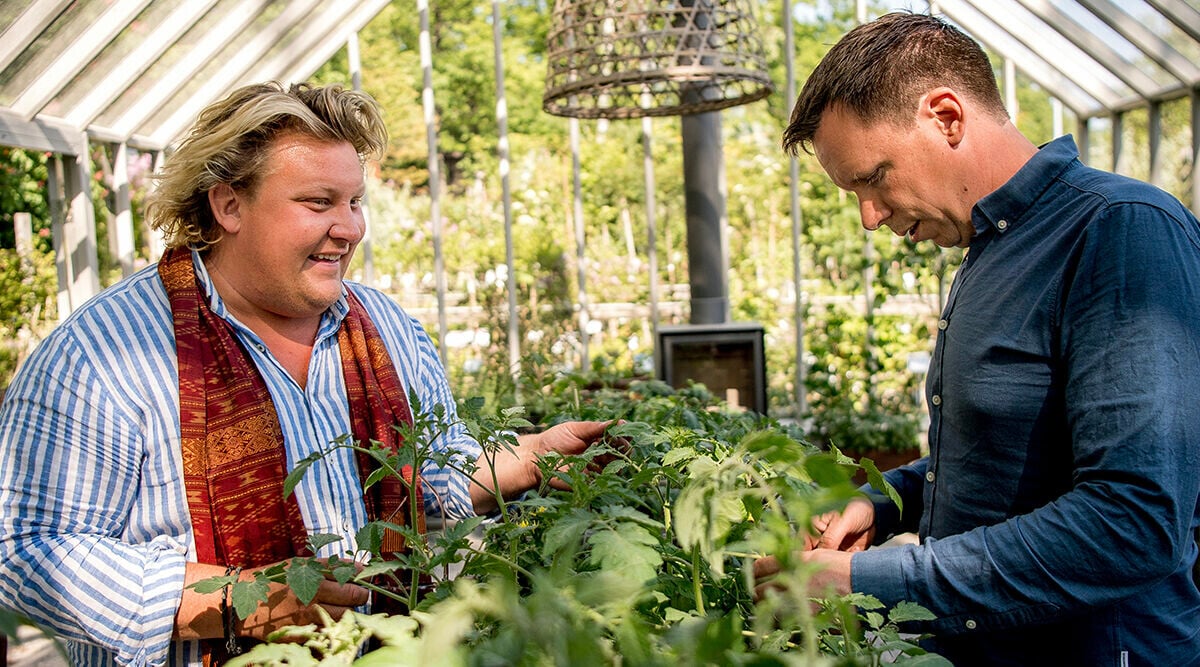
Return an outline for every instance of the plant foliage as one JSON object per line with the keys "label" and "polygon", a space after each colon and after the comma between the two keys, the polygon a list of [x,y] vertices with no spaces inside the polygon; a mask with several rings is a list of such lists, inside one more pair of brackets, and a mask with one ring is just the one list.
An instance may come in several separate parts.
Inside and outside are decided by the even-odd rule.
{"label": "plant foliage", "polygon": [[[799,439],[790,427],[760,416],[721,409],[701,387],[675,391],[658,382],[641,382],[622,390],[600,390],[559,415],[563,419],[616,415],[609,439],[578,456],[543,458],[543,478],[568,482],[572,491],[557,491],[547,484],[501,506],[495,517],[458,522],[426,535],[394,525],[369,525],[359,532],[357,547],[331,560],[299,558],[261,573],[251,582],[217,576],[194,586],[210,594],[230,585],[234,607],[244,617],[266,598],[266,581],[286,581],[301,598],[311,600],[322,576],[358,583],[401,604],[404,614],[351,613],[336,621],[278,632],[287,642],[259,645],[232,664],[408,664],[463,665],[638,664],[875,665],[885,661],[947,664],[917,646],[918,637],[901,632],[905,622],[930,618],[922,608],[907,604],[888,610],[868,596],[818,600],[807,589],[808,570],[794,552],[815,515],[842,508],[857,492],[849,478],[859,465],[836,451],[821,451]],[[336,442],[332,445],[371,453],[385,475],[433,456],[486,484],[486,466],[461,465],[453,454],[432,454],[426,444],[446,427],[444,409],[404,430],[409,453],[387,453],[375,443]],[[515,431],[532,427],[518,407],[487,416],[479,399],[458,406],[464,422],[490,457],[515,443]],[[773,590],[760,598],[754,595],[753,561],[772,554],[784,565]],[[404,553],[378,553],[379,530],[403,530],[409,547]],[[299,464],[288,481],[288,489],[322,453]],[[357,573],[351,563],[372,550],[370,564]],[[876,485],[885,486],[873,464],[863,462]]]}

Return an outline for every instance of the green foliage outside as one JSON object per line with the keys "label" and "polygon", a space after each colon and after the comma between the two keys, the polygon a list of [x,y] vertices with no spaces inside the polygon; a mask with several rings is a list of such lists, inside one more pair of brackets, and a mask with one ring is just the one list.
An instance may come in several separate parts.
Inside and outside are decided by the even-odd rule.
{"label": "green foliage outside", "polygon": [[[0,146],[0,342],[0,389],[5,387],[18,365],[56,321],[57,276],[51,251],[49,212],[45,191],[47,176],[45,154]],[[28,213],[31,219],[32,245],[18,251],[14,225],[16,213]]]}

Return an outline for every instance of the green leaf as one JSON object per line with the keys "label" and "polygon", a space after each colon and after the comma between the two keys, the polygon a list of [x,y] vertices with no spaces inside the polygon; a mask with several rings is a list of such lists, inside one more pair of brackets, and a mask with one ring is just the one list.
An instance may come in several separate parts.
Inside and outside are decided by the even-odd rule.
{"label": "green leaf", "polygon": [[378,554],[382,546],[382,539],[385,528],[377,520],[366,524],[356,532],[355,540],[359,550],[366,551],[374,554]]}
{"label": "green leaf", "polygon": [[292,470],[285,478],[283,488],[285,498],[291,495],[295,487],[299,482],[310,466],[319,460],[324,457],[324,452],[317,451],[310,454],[296,463]]}
{"label": "green leaf", "polygon": [[895,605],[888,615],[890,621],[894,623],[901,623],[913,621],[931,621],[937,618],[931,611],[918,604],[906,601],[901,601]]}
{"label": "green leaf", "polygon": [[452,540],[460,539],[470,534],[488,518],[483,516],[476,516],[457,520],[451,523],[443,530],[443,534],[447,539]]}
{"label": "green leaf", "polygon": [[624,519],[636,522],[650,529],[658,530],[663,528],[662,522],[648,516],[644,513],[635,508],[625,505],[607,505],[602,508],[602,514],[610,519]]}
{"label": "green leaf", "polygon": [[659,544],[658,538],[643,526],[629,522],[621,522],[615,530],[600,531],[590,536],[588,541],[592,548],[591,559],[603,569],[618,573],[635,581],[646,582],[655,579],[662,564],[662,555],[656,548]]}
{"label": "green leaf", "polygon": [[239,577],[232,575],[226,576],[217,576],[211,577],[197,581],[187,587],[201,594],[209,594],[217,592],[226,586],[231,585],[237,582]]}
{"label": "green leaf", "polygon": [[359,569],[353,561],[343,561],[342,563],[332,568],[331,573],[335,580],[340,584],[344,584],[353,580],[357,574]]}
{"label": "green leaf", "polygon": [[389,473],[385,468],[381,467],[371,472],[363,482],[363,489],[367,490],[386,477]]}
{"label": "green leaf", "polygon": [[358,574],[356,580],[367,580],[381,574],[386,574],[405,569],[406,565],[401,562],[393,560],[384,560],[381,559],[373,561],[364,567]]}
{"label": "green leaf", "polygon": [[822,487],[828,488],[848,484],[851,478],[849,470],[835,457],[825,453],[810,455],[805,459],[804,468],[815,483]]}
{"label": "green leaf", "polygon": [[266,603],[268,599],[269,587],[266,581],[257,578],[252,581],[240,581],[232,586],[230,594],[230,600],[238,617],[244,619],[253,613],[260,603]]}
{"label": "green leaf", "polygon": [[769,463],[789,466],[805,459],[806,455],[801,445],[791,438],[778,431],[760,430],[748,434],[741,440],[740,445],[748,452]]}
{"label": "green leaf", "polygon": [[303,559],[295,559],[287,570],[286,577],[287,583],[303,604],[308,605],[317,595],[321,582],[325,580],[324,574],[314,561]]}
{"label": "green leaf", "polygon": [[549,559],[567,547],[577,547],[582,541],[583,535],[591,526],[596,517],[590,512],[580,509],[576,509],[554,523],[546,532],[541,550],[541,554],[544,559]]}
{"label": "green leaf", "polygon": [[343,537],[333,534],[323,534],[313,534],[308,539],[308,543],[311,550],[315,553],[325,546],[341,541]]}
{"label": "green leaf", "polygon": [[876,489],[882,491],[897,507],[901,514],[903,513],[903,502],[899,494],[891,484],[887,482],[873,461],[867,458],[862,458],[860,464],[867,472],[867,480],[870,485]]}
{"label": "green leaf", "polygon": [[662,466],[672,466],[689,461],[697,457],[698,453],[694,450],[689,448],[677,448],[669,451],[662,457]]}
{"label": "green leaf", "polygon": [[249,667],[253,665],[286,665],[298,667],[316,667],[319,663],[308,648],[294,643],[265,643],[257,645],[249,652],[231,659],[224,664],[228,667]]}

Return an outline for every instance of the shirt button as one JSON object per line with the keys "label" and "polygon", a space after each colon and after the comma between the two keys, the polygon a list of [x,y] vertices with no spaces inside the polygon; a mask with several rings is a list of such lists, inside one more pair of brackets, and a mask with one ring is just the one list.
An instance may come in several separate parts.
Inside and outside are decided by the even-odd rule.
{"label": "shirt button", "polygon": [[261,352],[265,353],[265,346],[262,344],[257,343],[253,346],[255,346],[255,348]]}
{"label": "shirt button", "polygon": [[940,406],[942,400],[940,394],[934,394],[931,398],[931,403],[935,406]]}
{"label": "shirt button", "polygon": [[1002,231],[1006,229],[1008,225],[1007,221],[1002,219],[997,222],[997,228]]}
{"label": "shirt button", "polygon": [[973,630],[977,628],[977,624],[975,620],[969,618],[965,623],[965,627],[969,630]]}
{"label": "shirt button", "polygon": [[945,319],[940,319],[937,324],[938,330],[945,330],[948,326],[948,321]]}
{"label": "shirt button", "polygon": [[342,529],[344,533],[349,533],[351,529],[351,522],[347,519],[342,521]]}
{"label": "shirt button", "polygon": [[927,471],[925,478],[927,482],[932,483],[935,481],[935,473],[932,471]]}

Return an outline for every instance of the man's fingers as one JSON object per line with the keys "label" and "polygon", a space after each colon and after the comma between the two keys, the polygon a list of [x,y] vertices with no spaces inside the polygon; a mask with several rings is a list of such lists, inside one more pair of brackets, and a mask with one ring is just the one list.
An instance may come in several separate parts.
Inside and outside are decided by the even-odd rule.
{"label": "man's fingers", "polygon": [[755,560],[753,564],[753,572],[756,579],[771,576],[779,572],[780,567],[777,559],[773,556],[767,556]]}
{"label": "man's fingers", "polygon": [[352,608],[367,604],[369,597],[369,593],[367,589],[361,586],[353,584],[339,584],[334,581],[326,580],[320,584],[315,602],[328,609],[335,607],[343,607]]}
{"label": "man's fingers", "polygon": [[840,522],[835,522],[822,534],[818,544],[818,548],[840,549],[846,537],[846,533],[844,528]]}
{"label": "man's fingers", "polygon": [[347,611],[353,611],[353,607],[347,607],[328,605],[321,605],[334,621],[340,620]]}

